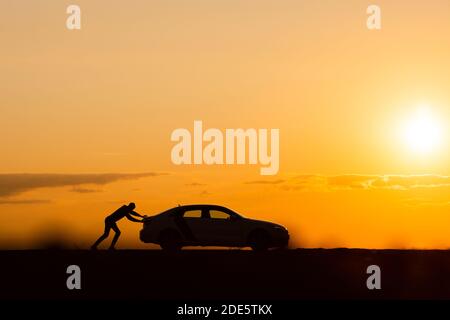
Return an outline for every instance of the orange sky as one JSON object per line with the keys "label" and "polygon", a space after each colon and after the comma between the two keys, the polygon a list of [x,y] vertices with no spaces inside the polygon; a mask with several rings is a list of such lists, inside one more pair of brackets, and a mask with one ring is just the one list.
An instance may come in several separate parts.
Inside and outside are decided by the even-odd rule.
{"label": "orange sky", "polygon": [[[382,31],[369,31],[366,27],[366,7],[373,2],[359,0],[309,1],[196,0],[192,1],[75,1],[82,9],[82,30],[70,31],[65,28],[66,8],[71,1],[15,1],[0,2],[0,147],[0,240],[14,246],[28,246],[38,238],[37,230],[64,233],[73,245],[84,247],[102,231],[102,218],[124,202],[135,201],[142,213],[153,214],[181,203],[215,203],[228,206],[247,216],[283,223],[291,230],[294,246],[405,247],[450,248],[450,134],[450,5],[448,1],[377,1],[382,11]],[[194,120],[201,120],[207,128],[280,128],[280,172],[274,177],[260,177],[259,166],[174,166],[170,159],[170,133],[177,128],[192,128]],[[440,145],[426,155],[412,152],[398,134],[404,122],[423,104],[428,105],[442,128]],[[119,226],[124,230],[119,246],[142,247],[136,236],[140,226],[123,221]],[[9,173],[49,174],[44,176],[8,176]],[[128,176],[123,173],[155,173],[150,175]],[[63,179],[56,174],[72,174]]]}

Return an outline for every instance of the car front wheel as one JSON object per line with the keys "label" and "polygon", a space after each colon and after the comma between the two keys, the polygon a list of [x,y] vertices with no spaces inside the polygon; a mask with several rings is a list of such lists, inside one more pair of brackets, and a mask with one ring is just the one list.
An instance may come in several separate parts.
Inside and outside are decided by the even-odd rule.
{"label": "car front wheel", "polygon": [[167,230],[162,232],[159,238],[159,243],[162,249],[166,251],[177,251],[181,249],[182,248],[181,239],[180,235],[175,231],[171,230]]}

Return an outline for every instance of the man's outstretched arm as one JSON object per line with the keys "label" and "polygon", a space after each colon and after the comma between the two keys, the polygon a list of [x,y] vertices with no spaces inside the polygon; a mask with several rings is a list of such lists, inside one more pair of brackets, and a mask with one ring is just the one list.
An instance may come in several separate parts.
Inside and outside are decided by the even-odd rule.
{"label": "man's outstretched arm", "polygon": [[138,213],[134,211],[132,211],[131,210],[130,215],[138,217],[144,218],[145,216]]}
{"label": "man's outstretched arm", "polygon": [[129,214],[127,214],[126,217],[128,220],[135,222],[143,222],[143,220],[140,220],[133,217]]}

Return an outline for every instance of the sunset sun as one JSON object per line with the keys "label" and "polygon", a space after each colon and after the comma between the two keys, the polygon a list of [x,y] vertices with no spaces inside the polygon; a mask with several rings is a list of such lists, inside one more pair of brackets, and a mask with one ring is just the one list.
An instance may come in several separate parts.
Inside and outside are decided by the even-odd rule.
{"label": "sunset sun", "polygon": [[420,106],[405,122],[403,129],[403,138],[409,149],[417,153],[425,154],[435,151],[440,145],[442,137],[442,129],[437,117],[436,117],[428,106]]}

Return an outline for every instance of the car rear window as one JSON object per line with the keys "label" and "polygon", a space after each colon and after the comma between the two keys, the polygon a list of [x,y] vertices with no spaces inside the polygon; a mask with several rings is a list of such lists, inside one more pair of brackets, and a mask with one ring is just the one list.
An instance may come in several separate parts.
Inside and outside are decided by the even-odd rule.
{"label": "car rear window", "polygon": [[197,209],[198,210],[188,210],[184,212],[183,217],[186,218],[201,218],[202,216],[202,211]]}

